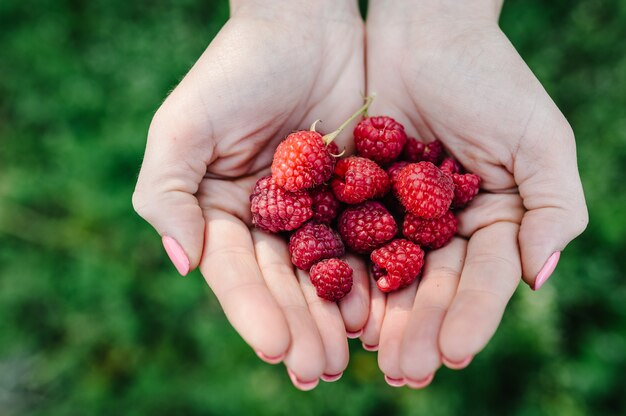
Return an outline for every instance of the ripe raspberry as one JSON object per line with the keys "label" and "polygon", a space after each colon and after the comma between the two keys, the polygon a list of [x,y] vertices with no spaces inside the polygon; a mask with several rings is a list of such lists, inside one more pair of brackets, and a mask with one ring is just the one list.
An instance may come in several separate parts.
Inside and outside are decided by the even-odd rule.
{"label": "ripe raspberry", "polygon": [[312,198],[312,203],[313,215],[312,220],[322,223],[329,223],[337,217],[341,203],[336,199],[329,186],[324,185],[313,189],[309,192]]}
{"label": "ripe raspberry", "polygon": [[407,137],[403,126],[390,117],[383,116],[377,117],[368,117],[358,123],[353,132],[355,145],[358,154],[363,157],[370,159],[380,164],[383,164],[391,162],[398,158],[406,142]]}
{"label": "ripe raspberry", "polygon": [[441,170],[450,174],[456,173],[460,173],[462,168],[460,164],[453,158],[450,157],[446,157],[439,166],[440,170]]}
{"label": "ripe raspberry", "polygon": [[438,218],[432,219],[424,219],[409,213],[405,217],[403,225],[403,233],[405,237],[422,246],[426,246],[435,249],[442,247],[449,242],[457,231],[458,220],[451,211]]}
{"label": "ripe raspberry", "polygon": [[417,245],[405,239],[396,239],[371,253],[372,267],[372,273],[378,287],[383,292],[390,292],[406,286],[412,283],[419,275],[422,269],[424,262],[424,251]]}
{"label": "ripe raspberry", "polygon": [[338,230],[343,240],[349,249],[358,253],[369,253],[393,238],[397,232],[397,226],[393,217],[381,203],[373,201],[368,201],[359,205],[347,208],[340,216],[338,222]]}
{"label": "ripe raspberry", "polygon": [[317,295],[321,298],[334,302],[338,301],[351,291],[353,280],[353,271],[349,265],[344,261],[336,258],[331,258],[319,262],[312,266],[310,273],[310,278],[312,283],[316,289]]}
{"label": "ripe raspberry", "polygon": [[452,203],[455,208],[461,208],[465,206],[476,196],[479,191],[481,180],[481,178],[477,175],[469,173],[465,174],[459,174],[455,173],[451,175],[454,183],[454,198]]}
{"label": "ripe raspberry", "polygon": [[252,222],[257,228],[271,232],[289,231],[297,228],[312,217],[313,213],[312,208],[312,199],[306,191],[301,191],[292,193],[278,186],[269,175],[259,179],[256,184],[250,197],[252,218]]}
{"label": "ripe raspberry", "polygon": [[450,175],[439,170],[436,166],[429,162],[420,162],[415,164],[411,164],[402,169],[398,174],[394,187],[397,196],[400,201],[408,211],[423,218],[436,218],[444,214],[449,208],[454,196],[454,186]]}
{"label": "ripe raspberry", "polygon": [[340,201],[352,204],[356,204],[375,197],[381,197],[388,191],[390,186],[389,179],[385,171],[372,161],[361,157],[352,156],[341,160],[337,163],[335,170],[335,177],[331,183],[332,188],[335,195]]}
{"label": "ripe raspberry", "polygon": [[392,184],[395,182],[397,174],[406,166],[410,163],[406,161],[397,161],[399,162],[395,162],[388,167],[387,167],[386,171],[389,177]]}
{"label": "ripe raspberry", "polygon": [[312,265],[320,260],[342,256],[345,252],[344,245],[338,233],[325,224],[318,224],[310,221],[291,235],[289,243],[289,249],[292,263],[298,268],[302,270],[309,270]]}
{"label": "ripe raspberry", "polygon": [[443,144],[438,140],[428,143],[423,143],[414,138],[408,138],[402,154],[402,159],[413,163],[423,161],[427,161],[437,165],[443,153]]}
{"label": "ripe raspberry", "polygon": [[290,134],[280,143],[275,152],[271,168],[272,176],[277,184],[289,191],[294,192],[319,185],[329,180],[332,175],[335,164],[335,158],[331,155],[322,135],[314,131],[299,131]]}

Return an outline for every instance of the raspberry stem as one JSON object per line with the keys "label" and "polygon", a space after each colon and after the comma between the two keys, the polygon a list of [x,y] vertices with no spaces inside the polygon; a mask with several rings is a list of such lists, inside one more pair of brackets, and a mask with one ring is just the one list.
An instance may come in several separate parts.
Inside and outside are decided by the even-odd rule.
{"label": "raspberry stem", "polygon": [[330,133],[323,136],[322,138],[325,144],[327,145],[331,143],[351,122],[361,115],[366,113],[374,98],[374,95],[370,95],[372,96],[365,97],[365,102],[361,108],[360,108],[353,114],[342,124],[334,131]]}

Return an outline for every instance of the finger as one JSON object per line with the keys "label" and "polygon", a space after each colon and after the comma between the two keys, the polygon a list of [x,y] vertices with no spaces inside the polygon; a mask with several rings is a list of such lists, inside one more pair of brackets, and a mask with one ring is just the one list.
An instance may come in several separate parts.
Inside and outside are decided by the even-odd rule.
{"label": "finger", "polygon": [[419,285],[409,320],[406,327],[402,341],[400,357],[401,370],[407,380],[411,380],[418,385],[431,378],[442,363],[438,345],[440,329],[448,308],[456,292],[465,259],[467,242],[460,238],[455,238],[448,245],[427,254],[423,276]]}
{"label": "finger", "polygon": [[387,298],[386,294],[380,291],[376,285],[376,281],[372,278],[368,271],[369,278],[368,276],[370,299],[369,314],[360,339],[363,345],[363,348],[369,351],[377,351],[379,347],[380,334],[385,313]]}
{"label": "finger", "polygon": [[352,254],[348,254],[344,258],[353,270],[353,285],[351,291],[338,303],[345,326],[347,334],[349,338],[357,338],[361,336],[364,327],[367,322],[370,304],[370,281],[367,266],[364,260]]}
{"label": "finger", "polygon": [[520,280],[521,270],[517,240],[518,225],[508,222],[500,222],[478,230],[470,239],[458,289],[445,317],[439,338],[439,347],[445,364],[452,368],[467,365],[473,356],[483,348],[497,329],[505,308]]}
{"label": "finger", "polygon": [[549,277],[556,266],[561,252],[573,239],[584,231],[588,222],[588,214],[577,166],[575,140],[570,127],[560,114],[554,118],[562,121],[556,123],[544,120],[540,123],[530,123],[528,133],[517,155],[514,174],[527,211],[522,220],[519,236],[519,241],[522,259],[524,281],[534,290],[539,289]]}
{"label": "finger", "polygon": [[342,316],[336,303],[327,301],[317,296],[316,290],[312,283],[307,272],[301,270],[297,270],[297,276],[299,282],[310,312],[317,326],[325,352],[325,358],[326,364],[323,375],[320,377],[325,381],[335,381],[340,378],[348,363],[348,359],[349,355],[345,327]]}
{"label": "finger", "polygon": [[206,220],[211,226],[206,229],[206,248],[200,268],[203,275],[219,301],[229,321],[246,342],[262,357],[266,357],[266,361],[276,361],[286,354],[290,343],[289,328],[281,309],[267,287],[258,265],[250,232],[246,225],[232,215],[216,210],[206,211]]}
{"label": "finger", "polygon": [[291,344],[284,361],[294,385],[303,390],[310,390],[316,386],[326,366],[324,346],[315,321],[312,317],[291,263],[287,245],[280,237],[264,233],[258,230],[253,230],[253,236],[258,262],[267,286],[282,309],[288,325],[291,336]]}
{"label": "finger", "polygon": [[488,226],[497,222],[510,222],[516,224],[520,224],[525,211],[521,198],[518,193],[505,194],[479,193],[467,208],[463,209],[457,215],[458,221],[458,234],[468,239],[478,230]]}
{"label": "finger", "polygon": [[171,97],[159,110],[154,117],[150,126],[144,158],[132,200],[133,206],[137,213],[153,226],[162,237],[164,247],[179,273],[184,276],[198,265],[203,248],[205,221],[195,195],[213,156],[213,143],[202,124],[195,122],[192,115],[184,119],[180,117],[180,101]]}
{"label": "finger", "polygon": [[409,319],[415,296],[418,282],[417,280],[405,288],[388,294],[385,314],[381,330],[378,357],[378,363],[381,370],[385,375],[385,379],[389,385],[396,387],[406,384],[406,381],[400,365],[400,359],[402,339],[406,325]]}

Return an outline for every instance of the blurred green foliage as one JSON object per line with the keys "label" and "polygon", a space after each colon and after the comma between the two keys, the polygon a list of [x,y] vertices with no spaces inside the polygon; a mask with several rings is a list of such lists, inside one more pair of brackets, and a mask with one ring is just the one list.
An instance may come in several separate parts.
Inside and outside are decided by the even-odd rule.
{"label": "blurred green foliage", "polygon": [[542,415],[625,414],[624,377],[626,370],[626,286],[624,282],[626,239],[626,1],[592,0],[571,1],[507,0],[500,24],[567,116],[577,135],[580,166],[591,215],[589,230],[566,250],[554,278],[537,295],[520,286],[494,339],[466,371],[440,370],[432,386],[419,392],[387,387],[377,367],[375,354],[363,352],[358,343],[351,344],[351,363],[340,383],[323,384],[309,394],[293,389],[282,367],[263,364],[228,325],[217,302],[197,271],[186,279],[177,278],[153,230],[133,213],[130,199],[142,155],[147,127],[157,106],[196,59],[229,16],[226,1],[3,0],[0,8],[0,415],[92,415],[327,414],[427,414],[431,415],[484,414]]}

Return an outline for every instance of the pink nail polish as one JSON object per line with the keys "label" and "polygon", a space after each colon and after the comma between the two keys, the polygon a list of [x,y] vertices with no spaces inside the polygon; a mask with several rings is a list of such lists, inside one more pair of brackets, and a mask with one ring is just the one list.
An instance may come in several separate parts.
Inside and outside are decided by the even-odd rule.
{"label": "pink nail polish", "polygon": [[270,364],[275,364],[279,363],[284,359],[285,355],[286,354],[282,354],[280,355],[275,357],[271,357],[266,355],[260,351],[255,351],[258,357],[264,361]]}
{"label": "pink nail polish", "polygon": [[166,252],[177,270],[182,276],[186,276],[188,274],[190,267],[190,263],[188,258],[181,246],[180,246],[176,240],[169,236],[162,236],[162,242]]}
{"label": "pink nail polish", "polygon": [[442,361],[445,366],[451,369],[458,370],[462,369],[468,366],[472,360],[474,356],[470,356],[459,362],[455,362],[447,359],[447,358],[442,356]]}
{"label": "pink nail polish", "polygon": [[378,351],[378,345],[370,345],[363,343],[362,344],[363,348],[367,351],[373,352]]}
{"label": "pink nail polish", "polygon": [[532,288],[534,291],[539,290],[552,274],[556,267],[560,258],[560,252],[554,252],[548,259],[536,277],[534,287]]}
{"label": "pink nail polish", "polygon": [[420,389],[425,387],[429,385],[432,381],[434,377],[434,374],[429,375],[423,379],[419,380],[413,380],[408,378],[406,379],[408,387],[415,389]]}
{"label": "pink nail polish", "polygon": [[392,378],[385,375],[385,380],[387,383],[389,385],[393,387],[402,387],[406,385],[406,383],[405,379],[401,378],[395,379],[397,378]]}
{"label": "pink nail polish", "polygon": [[300,381],[294,373],[288,368],[287,367],[287,371],[290,378],[295,387],[303,391],[307,391],[311,390],[317,386],[319,382],[319,378],[313,381],[307,382]]}
{"label": "pink nail polish", "polygon": [[360,337],[362,335],[363,331],[363,329],[360,329],[360,330],[353,332],[351,332],[347,331],[347,337],[351,339],[355,339]]}
{"label": "pink nail polish", "polygon": [[335,375],[328,375],[324,374],[320,377],[323,381],[328,382],[334,382],[338,380],[342,377],[343,373],[344,372],[342,372]]}

